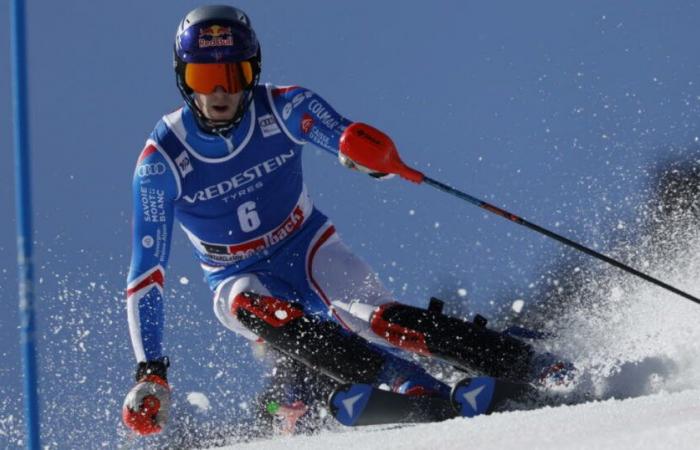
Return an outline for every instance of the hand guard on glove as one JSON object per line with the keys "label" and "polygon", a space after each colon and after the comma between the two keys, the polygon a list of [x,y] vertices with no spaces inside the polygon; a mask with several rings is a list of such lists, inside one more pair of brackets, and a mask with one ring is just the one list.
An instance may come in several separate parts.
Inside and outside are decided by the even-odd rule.
{"label": "hand guard on glove", "polygon": [[170,407],[170,390],[167,380],[167,370],[170,361],[165,357],[158,360],[138,363],[136,377],[137,384],[128,392],[123,405],[122,416],[125,425],[139,435],[148,435],[162,431],[168,419]]}
{"label": "hand guard on glove", "polygon": [[[348,156],[348,153],[358,153],[370,156],[370,160],[375,157],[379,160],[383,159],[386,152],[389,146],[393,147],[393,143],[390,138],[371,126],[357,122],[348,127],[341,137],[340,150],[338,156],[340,163],[346,167],[369,175],[378,179],[386,179],[391,178],[393,174],[380,171],[370,168],[355,161]],[[353,130],[358,137],[354,138],[348,135],[349,130]]]}

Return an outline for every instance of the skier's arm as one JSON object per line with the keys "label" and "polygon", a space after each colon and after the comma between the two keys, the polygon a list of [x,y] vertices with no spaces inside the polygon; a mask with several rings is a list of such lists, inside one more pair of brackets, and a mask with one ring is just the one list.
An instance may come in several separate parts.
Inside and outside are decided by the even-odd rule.
{"label": "skier's arm", "polygon": [[132,258],[128,277],[127,298],[128,321],[132,345],[138,362],[135,376],[136,384],[127,394],[122,409],[122,417],[125,424],[137,434],[144,435],[160,432],[167,422],[170,408],[170,389],[167,379],[168,359],[162,355],[163,305],[164,270],[167,264],[173,220],[173,203],[179,194],[177,175],[166,157],[158,151],[155,142],[149,140],[139,158],[132,182],[133,211]]}
{"label": "skier's arm", "polygon": [[173,203],[178,194],[176,176],[166,158],[157,149],[155,143],[149,141],[141,154],[134,173],[132,186],[133,202],[133,218],[132,257],[128,276],[127,299],[128,322],[132,346],[138,363],[162,359],[163,303],[164,274],[169,254],[173,221]]}
{"label": "skier's arm", "polygon": [[271,93],[277,117],[281,119],[286,130],[296,141],[301,143],[310,142],[337,156],[344,166],[366,173],[376,178],[382,178],[388,175],[374,171],[358,164],[349,159],[339,151],[341,137],[345,131],[353,122],[339,114],[332,106],[316,93],[299,86],[289,86],[291,87],[272,88]]}
{"label": "skier's arm", "polygon": [[300,143],[310,142],[334,155],[338,156],[339,141],[341,134],[352,122],[338,113],[322,98],[314,92],[299,86],[271,88],[271,95],[276,115],[281,120],[283,125],[294,140]]}

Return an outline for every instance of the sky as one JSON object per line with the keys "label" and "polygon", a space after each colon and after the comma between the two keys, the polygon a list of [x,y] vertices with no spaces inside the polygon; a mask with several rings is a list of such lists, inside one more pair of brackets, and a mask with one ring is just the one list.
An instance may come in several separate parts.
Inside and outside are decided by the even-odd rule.
{"label": "sky", "polygon": [[[647,201],[653,166],[658,162],[693,157],[686,149],[697,141],[700,98],[697,50],[698,4],[688,1],[439,1],[420,7],[359,0],[351,2],[277,1],[235,3],[249,14],[262,45],[264,82],[298,84],[316,91],[347,118],[372,124],[392,136],[405,162],[433,177],[601,251],[609,250],[640,223],[639,207]],[[130,253],[130,181],[135,161],[149,132],[161,116],[181,105],[172,70],[172,43],[177,23],[199,2],[143,1],[97,2],[71,0],[60,2],[28,2],[29,89],[39,340],[39,363],[45,444],[54,447],[88,437],[99,447],[120,440],[119,407],[132,379],[134,362],[129,342],[123,296]],[[377,182],[346,170],[324,152],[307,146],[304,157],[306,182],[317,206],[332,218],[345,242],[372,265],[399,300],[422,306],[432,294],[447,297],[460,311],[493,315],[517,298],[534,305],[544,268],[573,257],[572,252],[534,233],[435,190],[398,180]],[[245,396],[256,389],[264,369],[252,359],[245,343],[218,325],[211,311],[211,298],[183,234],[176,231],[167,279],[166,344],[180,401],[188,391],[218,392],[216,407],[226,419],[245,409]],[[15,233],[9,63],[4,63],[0,79],[0,143],[6,163],[0,165],[0,205],[9,212],[0,223],[0,356],[0,447],[18,446],[20,392]],[[9,62],[9,27],[0,36],[0,60]],[[0,23],[9,23],[9,9],[0,9]]]}

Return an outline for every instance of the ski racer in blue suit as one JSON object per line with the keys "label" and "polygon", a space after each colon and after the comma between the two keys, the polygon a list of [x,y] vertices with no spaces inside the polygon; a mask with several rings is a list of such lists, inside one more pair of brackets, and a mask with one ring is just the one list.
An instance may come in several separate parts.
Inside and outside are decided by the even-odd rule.
{"label": "ski racer in blue suit", "polygon": [[[304,144],[311,143],[338,157],[339,139],[351,121],[337,113],[321,96],[304,87],[258,84],[261,51],[246,14],[228,6],[204,6],[191,11],[178,28],[175,51],[177,81],[186,105],[162,118],[155,127],[137,161],[133,179],[133,240],[127,292],[128,325],[137,363],[137,384],[127,396],[123,411],[124,423],[140,434],[158,433],[166,422],[169,410],[168,359],[162,354],[164,283],[174,224],[176,220],[189,239],[214,295],[214,312],[224,326],[254,341],[260,338],[240,322],[231,307],[239,294],[250,292],[300,303],[306,314],[339,323],[343,329],[374,341],[382,340],[370,331],[368,323],[334,306],[334,301],[380,305],[393,300],[371,269],[342,243],[330,221],[322,212],[315,208],[304,184],[301,153]],[[417,387],[446,396],[450,389],[414,364],[376,346],[385,360],[373,383],[406,388]]]}
{"label": "ski racer in blue suit", "polygon": [[528,371],[532,354],[528,346],[484,328],[484,323],[468,324],[430,309],[430,313],[395,302],[371,268],[342,244],[331,221],[313,205],[303,180],[301,151],[308,142],[339,158],[344,165],[381,179],[385,176],[355,162],[338,149],[350,147],[364,155],[394,146],[389,137],[369,126],[343,117],[317,93],[303,87],[260,84],[261,50],[247,15],[231,6],[203,6],[188,13],[178,27],[174,51],[176,81],[185,103],[183,107],[161,118],[139,155],[133,177],[133,241],[127,291],[128,326],[137,363],[136,384],[127,395],[121,412],[126,426],[143,435],[160,432],[167,421],[170,408],[170,388],[167,380],[168,360],[163,354],[164,284],[174,225],[176,221],[189,239],[212,291],[215,315],[225,327],[253,341],[263,340],[273,348],[338,382],[386,385],[400,393],[449,397],[450,387],[429,375],[424,369],[387,349],[387,343],[427,356],[443,356],[450,362],[497,376],[510,373],[511,366]]}

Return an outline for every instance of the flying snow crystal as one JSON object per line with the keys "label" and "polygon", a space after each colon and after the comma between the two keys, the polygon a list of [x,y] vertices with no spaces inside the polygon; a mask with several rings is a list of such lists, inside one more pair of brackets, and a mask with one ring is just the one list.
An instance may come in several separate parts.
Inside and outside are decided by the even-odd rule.
{"label": "flying snow crystal", "polygon": [[189,284],[189,280],[188,278],[183,276],[183,277],[180,278],[179,282],[183,285],[187,285]]}
{"label": "flying snow crystal", "polygon": [[614,286],[610,291],[610,299],[613,301],[620,301],[625,293],[620,287]]}
{"label": "flying snow crystal", "polygon": [[187,401],[198,409],[198,412],[204,413],[210,409],[210,404],[209,400],[206,395],[200,392],[189,392],[187,395]]}
{"label": "flying snow crystal", "polygon": [[436,229],[440,227],[440,223],[439,222],[435,222],[434,224],[434,228],[436,228]]}
{"label": "flying snow crystal", "polygon": [[461,297],[466,297],[467,295],[467,290],[464,288],[460,288],[457,290],[457,294]]}
{"label": "flying snow crystal", "polygon": [[516,300],[512,303],[512,309],[515,313],[519,314],[522,310],[524,306],[524,300],[520,299]]}
{"label": "flying snow crystal", "polygon": [[415,210],[411,209],[409,211],[409,215],[415,215]]}

